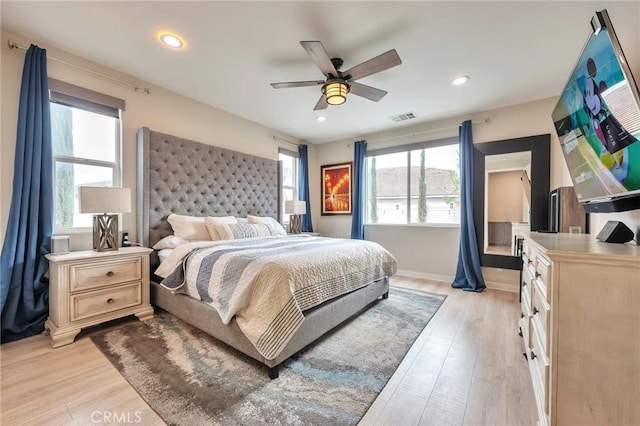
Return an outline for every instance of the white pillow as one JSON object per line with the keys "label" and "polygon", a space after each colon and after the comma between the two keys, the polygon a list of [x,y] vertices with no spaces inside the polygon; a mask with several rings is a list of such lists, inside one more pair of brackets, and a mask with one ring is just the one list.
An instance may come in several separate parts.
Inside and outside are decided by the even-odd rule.
{"label": "white pillow", "polygon": [[174,232],[174,235],[185,240],[192,241],[196,241],[211,240],[204,222],[204,217],[200,217],[172,214],[170,214],[167,219],[171,226]]}
{"label": "white pillow", "polygon": [[182,244],[189,242],[175,235],[170,235],[163,238],[155,244],[152,248],[156,250],[171,249],[175,248]]}
{"label": "white pillow", "polygon": [[259,216],[247,215],[248,223],[253,224],[265,224],[271,227],[274,235],[286,236],[287,234],[286,230],[282,226],[278,221],[271,217],[261,217]]}
{"label": "white pillow", "polygon": [[219,236],[224,240],[230,240],[237,239],[258,237],[275,235],[272,228],[266,224],[260,224],[238,223],[234,224],[230,223],[231,224],[216,224],[214,225]]}
{"label": "white pillow", "polygon": [[216,224],[237,224],[237,219],[232,216],[226,216],[224,217],[206,217],[204,221],[209,236],[211,240],[215,241],[223,239],[218,233],[215,227]]}

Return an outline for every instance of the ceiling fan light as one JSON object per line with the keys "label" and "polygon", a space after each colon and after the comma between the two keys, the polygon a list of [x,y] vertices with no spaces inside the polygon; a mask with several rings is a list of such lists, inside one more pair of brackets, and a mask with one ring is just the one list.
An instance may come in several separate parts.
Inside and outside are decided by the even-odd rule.
{"label": "ceiling fan light", "polygon": [[327,103],[331,105],[340,105],[346,102],[346,95],[349,91],[349,87],[345,82],[339,81],[330,81],[323,86],[323,92],[325,95]]}

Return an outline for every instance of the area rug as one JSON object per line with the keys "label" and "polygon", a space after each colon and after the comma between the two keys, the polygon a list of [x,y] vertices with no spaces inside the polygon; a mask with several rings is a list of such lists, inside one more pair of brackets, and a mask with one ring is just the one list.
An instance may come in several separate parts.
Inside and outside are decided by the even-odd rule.
{"label": "area rug", "polygon": [[392,375],[415,340],[444,301],[447,296],[392,287],[388,299],[377,301],[358,315],[327,334],[281,365],[279,379],[269,380],[265,366],[233,349],[162,310],[157,311],[154,319],[145,322],[135,321],[91,335],[91,339],[126,379],[167,424],[174,425],[354,425],[359,421]]}

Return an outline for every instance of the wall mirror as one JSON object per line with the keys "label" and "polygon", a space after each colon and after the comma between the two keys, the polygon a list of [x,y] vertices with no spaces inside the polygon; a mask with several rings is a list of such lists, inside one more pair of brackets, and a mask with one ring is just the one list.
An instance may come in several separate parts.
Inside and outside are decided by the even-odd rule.
{"label": "wall mirror", "polygon": [[474,217],[481,265],[509,269],[520,269],[520,260],[518,250],[521,232],[527,231],[548,230],[548,208],[550,185],[550,134],[491,142],[474,145],[474,183],[473,187],[474,205]]}

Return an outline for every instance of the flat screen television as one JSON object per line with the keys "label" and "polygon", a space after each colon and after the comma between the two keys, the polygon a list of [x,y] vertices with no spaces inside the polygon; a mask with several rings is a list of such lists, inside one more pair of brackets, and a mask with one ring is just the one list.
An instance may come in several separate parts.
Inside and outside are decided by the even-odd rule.
{"label": "flat screen television", "polygon": [[591,22],[592,31],[586,43],[552,114],[552,118],[573,183],[577,197],[589,213],[623,211],[640,208],[640,94],[610,20],[607,11],[603,10],[595,15]]}

